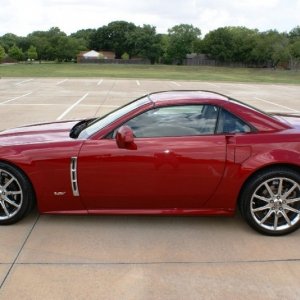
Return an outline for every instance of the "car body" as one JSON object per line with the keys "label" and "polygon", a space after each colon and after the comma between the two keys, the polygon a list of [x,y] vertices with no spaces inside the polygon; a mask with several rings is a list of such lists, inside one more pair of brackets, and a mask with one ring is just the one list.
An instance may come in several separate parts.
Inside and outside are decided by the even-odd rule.
{"label": "car body", "polygon": [[35,199],[40,213],[47,214],[154,214],[177,215],[216,215],[233,216],[238,206],[246,220],[253,228],[265,234],[276,235],[286,234],[298,228],[300,215],[300,118],[295,115],[269,115],[223,95],[205,91],[168,91],[146,95],[101,118],[78,121],[66,121],[33,125],[6,130],[0,133],[0,224],[10,224],[16,222],[28,213]]}

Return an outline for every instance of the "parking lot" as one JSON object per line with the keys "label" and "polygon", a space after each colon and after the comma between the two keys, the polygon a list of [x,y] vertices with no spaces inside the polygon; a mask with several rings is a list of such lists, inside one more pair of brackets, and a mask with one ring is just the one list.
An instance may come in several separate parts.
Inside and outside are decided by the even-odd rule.
{"label": "parking lot", "polygon": [[[300,230],[290,235],[282,237],[269,237],[260,235],[248,227],[238,214],[234,218],[212,217],[105,216],[40,216],[35,210],[31,215],[15,225],[0,227],[0,299],[270,299],[300,299]],[[0,130],[31,123],[82,118],[100,116],[138,97],[151,92],[167,90],[209,90],[222,93],[269,112],[300,113],[300,85],[254,84],[186,81],[133,80],[98,78],[1,78],[0,83]]]}

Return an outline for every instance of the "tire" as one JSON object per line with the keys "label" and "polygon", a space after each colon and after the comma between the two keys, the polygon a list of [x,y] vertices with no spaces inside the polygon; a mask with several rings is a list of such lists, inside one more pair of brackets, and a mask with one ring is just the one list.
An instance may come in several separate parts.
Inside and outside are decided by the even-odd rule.
{"label": "tire", "polygon": [[239,204],[242,215],[250,226],[257,231],[266,235],[277,236],[288,234],[298,229],[300,225],[300,176],[298,172],[284,167],[276,167],[256,174],[246,185],[241,195]]}
{"label": "tire", "polygon": [[5,163],[0,162],[0,225],[6,225],[16,223],[29,213],[34,203],[34,195],[33,190],[31,184],[25,175],[21,171],[14,167]]}

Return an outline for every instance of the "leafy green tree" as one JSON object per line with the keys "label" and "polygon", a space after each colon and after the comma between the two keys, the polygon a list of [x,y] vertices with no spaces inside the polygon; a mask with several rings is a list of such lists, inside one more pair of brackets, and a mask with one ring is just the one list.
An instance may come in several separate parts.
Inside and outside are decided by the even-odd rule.
{"label": "leafy green tree", "polygon": [[38,55],[38,60],[50,60],[67,61],[75,58],[77,54],[81,51],[86,50],[86,42],[81,38],[76,38],[72,36],[68,36],[57,27],[53,27],[48,31],[38,31],[34,32],[27,36],[28,39],[31,45],[35,47]]}
{"label": "leafy green tree", "polygon": [[78,40],[74,38],[65,36],[61,36],[61,37],[57,39],[57,43],[55,49],[54,47],[54,52],[55,60],[56,58],[59,62],[66,61],[70,61],[75,58],[78,53],[82,50],[84,50],[84,46],[82,46]]}
{"label": "leafy green tree", "polygon": [[230,46],[230,48],[231,52],[232,50],[231,61],[235,62],[239,62],[247,64],[252,62],[251,59],[251,54],[252,50],[255,45],[256,35],[257,37],[258,31],[259,30],[255,30],[249,29],[245,27],[226,27],[226,28],[231,36],[231,38],[232,42]]}
{"label": "leafy green tree", "polygon": [[161,56],[160,58],[162,63],[167,64],[172,64],[173,60],[173,59],[170,55],[168,51],[170,43],[170,39],[169,35],[165,34],[159,34],[160,43],[161,51]]}
{"label": "leafy green tree", "polygon": [[115,55],[117,59],[121,58],[122,54],[125,52],[127,52],[131,58],[134,51],[134,48],[128,42],[128,35],[134,31],[136,27],[133,23],[131,23],[124,21],[115,21],[108,24],[106,30],[107,44],[108,48],[115,52]]}
{"label": "leafy green tree", "polygon": [[156,28],[150,25],[143,25],[143,27],[138,27],[132,32],[127,35],[127,42],[132,50],[132,54],[136,55],[140,55],[142,57],[150,60],[151,64],[153,64],[158,61],[162,51],[160,41],[160,37],[156,33]]}
{"label": "leafy green tree", "polygon": [[36,47],[35,47],[32,45],[31,45],[28,50],[27,53],[28,58],[31,60],[36,60],[38,57],[37,51]]}
{"label": "leafy green tree", "polygon": [[110,50],[115,52],[115,58],[120,59],[123,53],[127,52],[131,58],[134,53],[134,45],[128,41],[128,36],[133,33],[136,28],[135,24],[124,21],[115,21],[110,23],[106,26],[103,26],[97,29],[96,32],[92,33],[91,36],[90,48],[97,50]]}
{"label": "leafy green tree", "polygon": [[253,61],[260,64],[266,64],[271,63],[272,67],[276,67],[280,61],[287,61],[289,56],[288,49],[288,39],[286,35],[279,32],[275,30],[270,30],[265,32],[259,33],[256,39],[255,44],[251,53]]}
{"label": "leafy green tree", "polygon": [[49,59],[48,54],[48,50],[50,47],[50,43],[48,39],[47,34],[45,31],[35,31],[27,36],[28,39],[31,45],[32,45],[36,48],[38,56],[38,58],[37,59],[41,61],[43,60],[47,60]]}
{"label": "leafy green tree", "polygon": [[211,31],[204,37],[203,42],[203,47],[204,53],[205,53],[211,58],[217,60],[221,62],[231,62],[233,58],[234,44],[233,34],[230,32],[229,28],[225,27],[223,27],[215,30]]}
{"label": "leafy green tree", "polygon": [[107,26],[103,26],[101,27],[100,27],[95,31],[90,34],[89,49],[98,50],[96,51],[103,50],[112,50],[110,47],[108,40],[109,34],[108,36],[108,31]]}
{"label": "leafy green tree", "polygon": [[6,52],[7,54],[9,50],[9,49],[13,47],[13,46],[18,44],[19,38],[17,35],[10,33],[8,33],[0,37],[0,42],[1,44],[4,48]]}
{"label": "leafy green tree", "polygon": [[15,45],[11,47],[8,52],[8,55],[12,58],[18,61],[20,61],[24,59],[24,55],[21,49]]}
{"label": "leafy green tree", "polygon": [[179,64],[182,64],[183,60],[186,56],[186,54],[194,52],[193,46],[195,42],[199,39],[201,34],[201,30],[191,25],[187,24],[181,24],[175,26],[168,30],[169,39],[169,43],[167,51],[170,58],[171,56],[173,60]]}
{"label": "leafy green tree", "polygon": [[298,26],[294,28],[289,32],[289,38],[293,41],[298,41],[296,40],[300,39],[300,26]]}
{"label": "leafy green tree", "polygon": [[6,55],[4,47],[3,48],[0,44],[0,64],[1,62],[5,57]]}
{"label": "leafy green tree", "polygon": [[203,53],[203,40],[202,40],[199,38],[193,42],[193,52],[198,54]]}
{"label": "leafy green tree", "polygon": [[[93,47],[91,47],[92,37],[96,32],[96,29],[81,29],[76,32],[71,34],[70,37],[77,39],[80,43],[82,45],[87,49],[93,49]],[[98,48],[97,50],[99,50]]]}
{"label": "leafy green tree", "polygon": [[296,68],[295,67],[300,65],[300,37],[298,40],[291,44],[290,43],[289,49],[290,49],[289,66],[292,69]]}

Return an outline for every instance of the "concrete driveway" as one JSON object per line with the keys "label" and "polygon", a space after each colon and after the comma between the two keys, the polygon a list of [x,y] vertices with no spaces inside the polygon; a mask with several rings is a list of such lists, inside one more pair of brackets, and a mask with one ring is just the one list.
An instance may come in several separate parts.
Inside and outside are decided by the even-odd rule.
{"label": "concrete driveway", "polygon": [[[40,216],[35,210],[30,216],[14,226],[0,226],[0,299],[269,299],[300,299],[300,230],[290,235],[278,238],[262,236],[248,227],[238,214],[235,218],[211,217],[101,216]],[[241,100],[267,111],[300,112],[300,86],[220,83],[172,81],[139,80],[50,78],[5,78],[0,80],[0,129],[37,122],[100,116],[131,100],[149,92],[176,89],[200,89],[217,91]]]}

